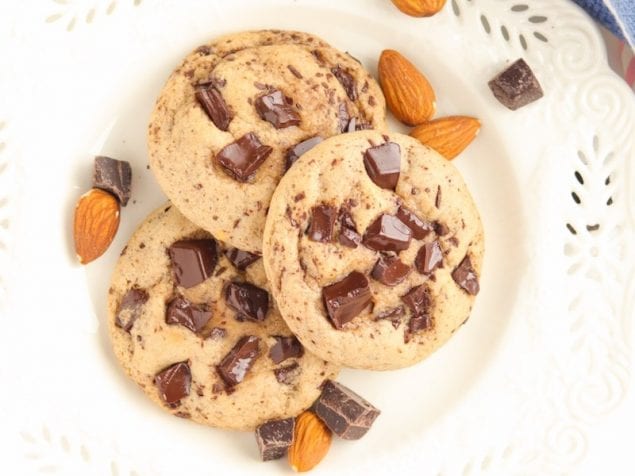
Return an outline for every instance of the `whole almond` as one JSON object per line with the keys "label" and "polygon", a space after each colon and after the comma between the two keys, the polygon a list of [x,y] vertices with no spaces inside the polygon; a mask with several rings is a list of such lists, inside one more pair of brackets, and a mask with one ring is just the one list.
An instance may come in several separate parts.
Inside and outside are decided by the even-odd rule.
{"label": "whole almond", "polygon": [[305,411],[296,418],[294,440],[288,451],[288,461],[294,471],[299,472],[303,472],[308,471],[315,467],[324,457],[330,448],[332,434],[328,427],[318,418],[316,414],[310,411]]}
{"label": "whole almond", "polygon": [[392,0],[392,2],[399,10],[408,15],[415,17],[426,17],[431,16],[439,12],[444,6],[447,0]]}
{"label": "whole almond", "polygon": [[76,206],[74,220],[74,238],[76,254],[81,264],[87,264],[102,255],[110,245],[118,229],[120,216],[120,206],[118,200],[111,194],[102,190],[94,188],[81,197]]}
{"label": "whole almond", "polygon": [[450,116],[437,119],[422,124],[414,128],[409,134],[416,139],[434,149],[449,160],[453,159],[469,145],[479,132],[480,128],[480,121],[476,118],[464,116]]}
{"label": "whole almond", "polygon": [[391,50],[384,50],[379,58],[378,70],[380,83],[385,96],[388,107],[398,120],[408,125],[413,126],[420,124],[428,120],[434,115],[436,108],[436,99],[435,94],[428,80],[413,64],[397,51]]}

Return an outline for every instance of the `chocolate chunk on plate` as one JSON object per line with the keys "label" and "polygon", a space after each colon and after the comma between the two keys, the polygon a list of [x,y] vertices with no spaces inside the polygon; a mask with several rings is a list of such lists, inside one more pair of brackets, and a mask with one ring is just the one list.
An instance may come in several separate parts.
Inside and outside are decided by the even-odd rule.
{"label": "chocolate chunk on plate", "polygon": [[243,336],[217,366],[217,372],[228,386],[232,387],[242,382],[253,365],[260,353],[259,347],[260,339],[255,336]]}
{"label": "chocolate chunk on plate", "polygon": [[257,136],[253,132],[249,132],[234,142],[227,145],[216,154],[216,160],[223,168],[225,172],[239,182],[247,182],[253,178],[257,170],[271,153],[273,149],[270,146],[262,144]]}
{"label": "chocolate chunk on plate", "polygon": [[364,310],[372,301],[372,296],[370,291],[368,279],[361,273],[357,271],[353,271],[347,277],[336,283],[327,286],[323,288],[322,293],[323,301],[329,318],[336,329],[341,329],[343,325],[350,321]]}
{"label": "chocolate chunk on plate", "polygon": [[132,288],[126,292],[118,306],[115,317],[115,325],[130,333],[134,323],[141,314],[143,305],[147,302],[149,298],[148,294],[145,290],[138,288]]}
{"label": "chocolate chunk on plate", "polygon": [[118,200],[122,206],[126,206],[130,198],[132,174],[131,168],[128,162],[118,160],[103,156],[97,156],[94,160],[93,187],[101,189],[114,195]]}
{"label": "chocolate chunk on plate", "polygon": [[387,286],[395,286],[403,281],[411,271],[411,267],[402,262],[397,256],[383,256],[379,258],[374,267],[371,274],[374,279]]}
{"label": "chocolate chunk on plate", "polygon": [[318,144],[323,141],[323,138],[319,136],[315,136],[300,142],[287,151],[286,158],[286,171],[306,152],[314,147]]}
{"label": "chocolate chunk on plate", "polygon": [[521,58],[516,61],[511,65],[491,80],[488,84],[494,95],[502,104],[511,110],[515,110],[537,100],[543,96],[543,91],[538,81],[528,64]]}
{"label": "chocolate chunk on plate", "polygon": [[154,381],[159,391],[160,398],[171,408],[177,407],[182,399],[188,396],[190,392],[192,377],[188,361],[176,363],[165,368],[155,375]]}
{"label": "chocolate chunk on plate", "polygon": [[193,287],[204,281],[212,275],[218,261],[216,242],[212,239],[196,239],[194,240],[182,240],[174,243],[168,248],[168,252],[171,262],[172,272],[177,285],[187,288]]}
{"label": "chocolate chunk on plate", "polygon": [[335,223],[337,216],[337,211],[333,206],[322,204],[312,208],[310,225],[307,231],[310,240],[325,243],[329,243],[334,241]]}
{"label": "chocolate chunk on plate", "polygon": [[397,143],[387,142],[377,146],[371,147],[364,152],[364,163],[366,171],[372,181],[381,188],[395,190],[400,176],[401,162],[400,147]]}
{"label": "chocolate chunk on plate", "polygon": [[266,318],[269,307],[269,295],[267,291],[250,283],[232,282],[226,285],[224,292],[227,305],[236,311],[238,320],[249,320],[257,322],[263,321]]}
{"label": "chocolate chunk on plate", "polygon": [[396,216],[386,214],[382,214],[372,223],[368,227],[365,233],[362,241],[365,246],[376,251],[389,251],[396,252],[404,250],[408,248],[412,237],[411,229]]}
{"label": "chocolate chunk on plate", "polygon": [[262,461],[268,461],[282,458],[293,441],[294,436],[295,418],[288,418],[286,419],[269,421],[257,427],[255,433],[257,443]]}
{"label": "chocolate chunk on plate", "polygon": [[293,106],[293,101],[278,90],[274,90],[258,97],[255,101],[255,107],[260,117],[273,125],[277,129],[300,125],[300,115]]}
{"label": "chocolate chunk on plate", "polygon": [[165,320],[167,324],[174,325],[181,325],[196,333],[202,330],[212,317],[212,313],[208,306],[204,304],[195,304],[183,297],[179,296],[172,300],[167,307]]}
{"label": "chocolate chunk on plate", "polygon": [[469,294],[474,295],[478,294],[480,288],[479,285],[478,277],[472,266],[469,256],[465,256],[461,263],[456,267],[452,273],[453,280],[463,289]]}
{"label": "chocolate chunk on plate", "polygon": [[424,244],[417,253],[415,260],[415,268],[422,274],[430,274],[437,268],[442,266],[443,258],[443,254],[439,242],[436,240],[432,242]]}
{"label": "chocolate chunk on plate", "polygon": [[270,349],[269,356],[274,363],[278,364],[289,358],[300,358],[304,353],[304,349],[302,345],[295,336],[273,336],[276,342]]}
{"label": "chocolate chunk on plate", "polygon": [[227,131],[232,118],[232,114],[220,92],[213,84],[208,84],[204,85],[200,85],[196,87],[195,96],[201,106],[217,128],[223,131]]}
{"label": "chocolate chunk on plate", "polygon": [[261,258],[261,255],[242,250],[235,248],[230,248],[224,252],[225,255],[235,268],[241,271],[243,271],[252,264]]}
{"label": "chocolate chunk on plate", "polygon": [[329,428],[334,433],[343,439],[354,440],[358,439],[365,435],[381,412],[370,403],[348,388],[334,381],[329,380],[324,383],[321,395],[315,403],[313,409],[318,416]]}

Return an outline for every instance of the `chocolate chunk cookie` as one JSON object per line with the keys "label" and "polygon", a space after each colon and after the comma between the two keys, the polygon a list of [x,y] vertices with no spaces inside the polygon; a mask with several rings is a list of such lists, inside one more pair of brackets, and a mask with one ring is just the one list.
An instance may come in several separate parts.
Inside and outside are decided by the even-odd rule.
{"label": "chocolate chunk cookie", "polygon": [[307,352],[290,331],[281,317],[270,294],[261,259],[224,245],[190,222],[171,205],[166,205],[149,216],[135,233],[122,253],[113,275],[108,302],[109,329],[115,354],[126,372],[152,400],[173,414],[216,427],[250,430],[269,420],[293,417],[311,405],[320,394],[320,384],[337,374],[337,367]]}
{"label": "chocolate chunk cookie", "polygon": [[303,155],[282,179],[272,199],[264,234],[263,255],[265,269],[283,317],[307,350],[330,362],[352,367],[379,370],[403,367],[416,363],[441,346],[468,317],[477,294],[484,249],[483,230],[478,211],[462,178],[455,166],[430,148],[407,136],[395,133],[387,135],[373,131],[361,131],[327,139]]}
{"label": "chocolate chunk cookie", "polygon": [[333,48],[319,38],[305,33],[267,30],[240,33],[220,38],[193,51],[169,78],[158,99],[150,120],[148,141],[151,167],[164,191],[177,208],[190,220],[223,241],[244,251],[259,252],[262,246],[262,235],[270,199],[281,177],[297,158],[322,139],[338,134],[368,128],[385,129],[385,101],[377,84],[361,64],[347,54]]}

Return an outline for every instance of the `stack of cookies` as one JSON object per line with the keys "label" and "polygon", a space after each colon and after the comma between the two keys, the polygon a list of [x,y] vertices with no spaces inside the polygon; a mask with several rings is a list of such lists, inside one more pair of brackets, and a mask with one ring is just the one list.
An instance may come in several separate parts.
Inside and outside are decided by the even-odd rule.
{"label": "stack of cookies", "polygon": [[177,416],[215,427],[255,431],[263,460],[279,458],[300,437],[297,417],[310,408],[327,432],[352,440],[364,435],[379,413],[369,402],[335,381],[340,366],[373,370],[397,369],[417,363],[445,342],[468,317],[477,291],[483,254],[483,232],[478,212],[461,176],[449,161],[411,137],[387,131],[385,99],[377,83],[357,60],[309,34],[283,31],[253,31],[222,37],[193,51],[169,78],[158,99],[149,126],[149,166],[171,202],[152,213],[134,233],[115,268],[109,295],[109,321],[114,351],[129,376],[159,405]]}

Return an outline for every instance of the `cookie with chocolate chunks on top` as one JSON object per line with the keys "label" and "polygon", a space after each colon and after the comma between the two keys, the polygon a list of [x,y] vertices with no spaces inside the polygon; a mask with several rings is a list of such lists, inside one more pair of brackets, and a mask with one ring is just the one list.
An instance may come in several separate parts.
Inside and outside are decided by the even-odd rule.
{"label": "cookie with chocolate chunks on top", "polygon": [[310,405],[320,394],[320,384],[337,374],[337,368],[308,352],[289,330],[270,296],[262,260],[228,247],[190,222],[173,207],[167,204],[149,216],[132,236],[114,271],[108,298],[108,324],[114,353],[128,376],[137,383],[151,400],[172,414],[204,424],[224,428],[251,430],[272,419],[293,417]]}
{"label": "cookie with chocolate chunks on top", "polygon": [[293,163],[323,138],[363,128],[387,129],[385,101],[379,86],[364,66],[314,35],[295,31],[263,30],[238,33],[217,38],[191,52],[170,76],[158,98],[148,126],[149,164],[163,191],[187,218],[235,248],[254,253],[261,252],[263,231],[270,200],[278,182]]}
{"label": "cookie with chocolate chunks on top", "polygon": [[349,367],[379,370],[405,367],[420,361],[446,342],[470,314],[479,282],[484,248],[483,230],[478,211],[465,182],[456,167],[433,150],[404,135],[371,131],[357,131],[326,139],[304,153],[281,180],[271,202],[263,242],[263,261],[271,286],[272,298],[278,303],[283,317],[308,352],[312,352],[325,360]]}

